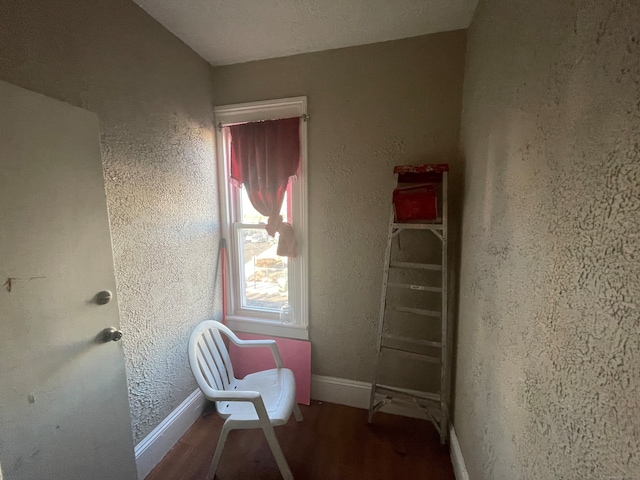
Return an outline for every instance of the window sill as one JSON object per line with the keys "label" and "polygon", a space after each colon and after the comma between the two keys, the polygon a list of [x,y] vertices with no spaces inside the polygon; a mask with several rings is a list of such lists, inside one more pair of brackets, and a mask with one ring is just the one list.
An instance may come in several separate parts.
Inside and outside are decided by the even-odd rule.
{"label": "window sill", "polygon": [[226,319],[227,325],[232,331],[272,336],[295,339],[305,340],[309,340],[308,327],[301,325],[285,325],[278,322],[247,317],[237,316],[228,316]]}

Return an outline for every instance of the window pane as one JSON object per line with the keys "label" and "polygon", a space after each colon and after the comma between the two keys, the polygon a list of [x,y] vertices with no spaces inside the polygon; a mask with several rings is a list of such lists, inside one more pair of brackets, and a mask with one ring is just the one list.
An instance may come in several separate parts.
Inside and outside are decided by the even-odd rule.
{"label": "window pane", "polygon": [[[241,223],[248,224],[255,224],[262,223],[266,224],[268,219],[257,211],[250,202],[246,189],[242,187],[241,200]],[[288,222],[287,208],[289,199],[289,190],[286,191],[280,213],[283,217],[284,221]]]}
{"label": "window pane", "polygon": [[279,312],[282,306],[288,302],[288,266],[286,257],[281,257],[276,254],[277,246],[277,239],[269,237],[264,229],[256,229],[239,227],[237,231],[239,236],[240,266],[242,307],[252,309],[275,311]]}

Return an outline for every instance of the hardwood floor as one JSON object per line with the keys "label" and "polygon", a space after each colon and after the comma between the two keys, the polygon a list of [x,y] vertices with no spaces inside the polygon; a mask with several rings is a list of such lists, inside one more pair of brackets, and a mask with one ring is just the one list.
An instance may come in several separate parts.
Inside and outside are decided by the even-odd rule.
{"label": "hardwood floor", "polygon": [[[367,410],[315,401],[309,406],[300,406],[305,420],[297,424],[292,416],[288,424],[274,429],[296,480],[412,480],[455,480],[447,446],[440,445],[436,430],[429,422],[381,413],[375,415],[373,424],[367,424]],[[203,480],[209,467],[223,420],[216,413],[200,418],[156,468],[147,476],[146,480]],[[281,476],[261,430],[236,430],[229,434],[215,480],[281,480]]]}

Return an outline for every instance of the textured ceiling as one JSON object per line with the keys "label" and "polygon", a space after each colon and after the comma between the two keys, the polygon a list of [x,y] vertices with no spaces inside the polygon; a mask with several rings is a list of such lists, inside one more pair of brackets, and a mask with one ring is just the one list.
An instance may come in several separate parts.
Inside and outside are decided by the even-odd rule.
{"label": "textured ceiling", "polygon": [[133,0],[151,15],[213,65],[222,65],[378,42],[465,28],[467,28],[478,0]]}

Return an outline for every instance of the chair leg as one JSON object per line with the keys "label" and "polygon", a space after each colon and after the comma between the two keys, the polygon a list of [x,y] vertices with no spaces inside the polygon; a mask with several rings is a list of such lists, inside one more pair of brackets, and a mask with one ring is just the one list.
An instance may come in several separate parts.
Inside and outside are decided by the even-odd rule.
{"label": "chair leg", "polygon": [[221,455],[229,432],[232,428],[228,428],[228,424],[225,422],[222,428],[215,451],[208,474],[207,475],[207,480],[214,480],[215,474],[220,461]]}
{"label": "chair leg", "polygon": [[292,473],[285,458],[276,436],[272,425],[269,424],[262,427],[267,441],[284,480],[295,480]]}
{"label": "chair leg", "polygon": [[301,422],[303,419],[303,417],[299,408],[299,405],[296,403],[294,403],[293,411],[295,418],[297,422]]}

